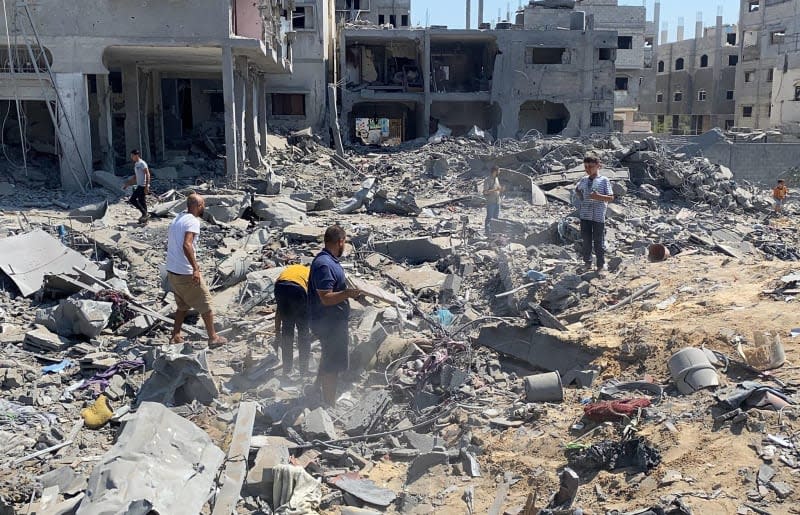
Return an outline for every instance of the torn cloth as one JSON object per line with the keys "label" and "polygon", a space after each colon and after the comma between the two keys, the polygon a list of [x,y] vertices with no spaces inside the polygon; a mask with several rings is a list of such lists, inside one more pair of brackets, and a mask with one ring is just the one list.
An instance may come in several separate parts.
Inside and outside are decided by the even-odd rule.
{"label": "torn cloth", "polygon": [[56,416],[51,413],[42,413],[38,411],[32,406],[28,406],[0,398],[0,427],[12,426],[13,427],[27,427],[39,425],[44,427],[48,427],[56,422]]}
{"label": "torn cloth", "polygon": [[607,440],[583,449],[567,449],[567,457],[570,467],[586,471],[595,470],[605,470],[612,471],[629,467],[633,467],[642,472],[648,472],[661,462],[661,457],[659,451],[645,442],[643,438],[634,438],[629,440],[618,442]]}
{"label": "torn cloth", "polygon": [[113,290],[101,290],[95,294],[95,300],[99,301],[110,302],[112,305],[112,310],[108,325],[111,329],[115,330],[126,322],[134,318],[138,315],[128,307],[128,300],[120,293]]}
{"label": "torn cloth", "polygon": [[767,409],[778,410],[785,406],[794,404],[785,394],[774,388],[752,381],[746,381],[739,384],[732,390],[717,394],[716,398],[727,407],[732,410],[740,407],[745,410],[753,407]]}
{"label": "torn cloth", "polygon": [[318,513],[318,508],[322,498],[321,487],[320,483],[316,480],[301,467],[290,465],[279,465],[273,468],[274,479],[273,490],[274,515],[312,515]]}
{"label": "torn cloth", "polygon": [[144,369],[145,363],[143,359],[139,358],[132,360],[123,360],[115,364],[104,371],[96,373],[92,378],[84,382],[81,388],[92,389],[98,395],[103,392],[108,387],[110,378],[118,373],[141,369]]}
{"label": "torn cloth", "polygon": [[638,409],[647,407],[651,405],[651,401],[646,398],[630,398],[632,399],[601,401],[584,406],[584,413],[587,419],[597,422],[616,421],[626,417],[631,417]]}

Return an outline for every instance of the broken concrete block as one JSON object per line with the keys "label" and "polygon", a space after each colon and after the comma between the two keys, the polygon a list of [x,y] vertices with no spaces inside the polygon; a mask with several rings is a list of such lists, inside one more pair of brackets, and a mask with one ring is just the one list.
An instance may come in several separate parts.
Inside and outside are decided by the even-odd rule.
{"label": "broken concrete block", "polygon": [[243,195],[208,195],[204,197],[205,201],[205,208],[204,219],[210,222],[229,223],[243,215],[245,211],[250,205],[250,197],[248,193]]}
{"label": "broken concrete block", "polygon": [[40,312],[37,312],[37,321],[43,325],[63,336],[73,336],[82,335],[92,339],[99,336],[110,320],[113,304],[109,302],[105,302],[82,299],[67,298],[61,301],[56,309],[51,313],[52,317],[39,319]]}
{"label": "broken concrete block", "polygon": [[23,347],[34,352],[58,352],[63,350],[69,345],[69,341],[52,332],[46,327],[42,325],[36,325],[36,328],[26,333],[23,343]]}
{"label": "broken concrete block", "polygon": [[253,467],[248,472],[244,488],[251,495],[261,495],[267,492],[271,492],[274,479],[273,468],[282,464],[289,464],[290,457],[288,447],[272,440],[268,445],[260,448],[256,456]]}
{"label": "broken concrete block", "polygon": [[405,286],[410,291],[417,293],[424,290],[432,290],[436,293],[444,283],[447,276],[429,265],[409,269],[396,265],[392,265],[384,269],[384,273]]}
{"label": "broken concrete block", "polygon": [[319,227],[303,225],[289,225],[283,229],[283,234],[289,241],[296,242],[322,242],[325,230]]}
{"label": "broken concrete block", "polygon": [[448,274],[439,292],[439,302],[442,304],[446,304],[456,300],[460,292],[461,284],[461,277],[454,274]]}
{"label": "broken concrete block", "polygon": [[582,346],[578,337],[566,332],[538,327],[518,327],[507,325],[500,325],[495,327],[486,326],[481,329],[478,339],[478,344],[494,349],[502,353],[527,362],[536,368],[549,371],[559,371],[562,375],[577,367],[582,369],[597,357],[596,350]]}
{"label": "broken concrete block", "polygon": [[142,386],[137,397],[138,402],[152,401],[170,405],[180,405],[190,403],[196,400],[203,404],[209,404],[220,394],[209,370],[205,352],[201,351],[195,354],[188,355],[168,353],[158,356],[152,364],[153,372]]}
{"label": "broken concrete block", "polygon": [[301,430],[304,436],[310,440],[318,439],[329,440],[335,440],[338,436],[332,420],[329,414],[321,407],[312,411],[306,415],[303,421]]}
{"label": "broken concrete block", "polygon": [[[516,289],[523,285],[527,282],[524,273],[528,268],[529,259],[526,247],[515,243],[511,243],[498,250],[497,259],[497,270],[503,287],[503,291],[511,291]],[[528,295],[528,291],[523,289],[499,299],[498,302],[502,304],[513,314],[518,313]]]}
{"label": "broken concrete block", "polygon": [[24,379],[21,371],[16,369],[8,368],[0,369],[0,384],[3,389],[13,389],[22,387],[24,383]]}
{"label": "broken concrete block", "polygon": [[384,390],[374,390],[367,393],[363,399],[350,411],[343,422],[346,434],[352,436],[363,434],[385,410],[388,406],[390,401],[390,395]]}
{"label": "broken concrete block", "polygon": [[428,237],[418,237],[391,241],[375,242],[374,247],[375,251],[392,257],[395,261],[402,262],[407,262],[410,264],[420,264],[426,262],[435,262],[449,253],[449,246],[445,247]]}
{"label": "broken concrete block", "polygon": [[306,207],[305,203],[292,200],[286,196],[276,197],[269,197],[257,196],[253,204],[253,210],[257,216],[263,220],[270,222],[272,226],[281,227],[303,224],[306,222]]}
{"label": "broken concrete block", "polygon": [[435,442],[435,437],[430,434],[421,434],[410,430],[402,433],[409,445],[423,453],[428,453],[432,452]]}
{"label": "broken concrete block", "polygon": [[411,464],[408,469],[406,484],[412,484],[423,476],[432,468],[438,465],[447,465],[449,460],[447,452],[437,451],[436,451],[418,455]]}
{"label": "broken concrete block", "polygon": [[123,179],[103,170],[97,170],[92,172],[92,182],[107,189],[109,191],[118,195],[126,195],[126,191],[123,187],[124,181]]}
{"label": "broken concrete block", "polygon": [[348,473],[335,478],[332,482],[336,487],[370,505],[385,507],[389,506],[396,499],[396,494],[388,489],[379,487],[372,480],[359,478],[358,474]]}

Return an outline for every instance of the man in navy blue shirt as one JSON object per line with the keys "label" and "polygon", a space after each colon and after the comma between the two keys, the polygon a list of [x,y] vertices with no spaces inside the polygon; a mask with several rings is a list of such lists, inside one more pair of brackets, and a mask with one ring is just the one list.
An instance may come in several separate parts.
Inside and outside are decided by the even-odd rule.
{"label": "man in navy blue shirt", "polygon": [[317,384],[321,391],[323,402],[329,406],[335,405],[338,374],[347,370],[349,364],[348,355],[349,333],[348,324],[350,309],[348,300],[362,295],[360,290],[346,288],[346,278],[339,260],[344,251],[346,236],[345,232],[341,227],[334,225],[326,230],[324,238],[325,248],[319,252],[312,262],[308,286],[308,304],[311,329],[320,340],[321,348],[321,356],[317,379]]}

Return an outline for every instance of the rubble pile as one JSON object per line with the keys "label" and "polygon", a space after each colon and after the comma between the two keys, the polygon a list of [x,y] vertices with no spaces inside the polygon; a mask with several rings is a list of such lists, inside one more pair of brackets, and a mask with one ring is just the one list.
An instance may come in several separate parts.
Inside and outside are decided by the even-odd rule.
{"label": "rubble pile", "polygon": [[[669,151],[653,138],[625,145],[615,138],[490,140],[480,135],[405,143],[400,149],[358,147],[339,157],[308,130],[282,138],[272,136],[268,166],[249,169],[238,187],[182,174],[183,166],[218,170],[196,156],[172,164],[178,175],[155,185],[149,224],[133,224],[133,208],[117,199],[113,177],[87,194],[55,199],[51,191],[31,189],[4,201],[0,225],[0,449],[0,511],[7,513],[176,513],[185,508],[194,513],[573,513],[784,513],[796,506],[799,464],[796,371],[784,364],[798,359],[793,341],[800,333],[790,307],[797,302],[800,235],[791,201],[782,216],[771,216],[768,191],[735,182],[728,171],[701,158]],[[337,222],[350,236],[344,261],[350,285],[368,293],[351,304],[350,370],[337,405],[324,408],[310,391],[313,376],[283,372],[275,345],[273,285],[286,264],[312,261],[326,227]],[[232,343],[210,350],[196,315],[184,325],[186,344],[167,345],[176,301],[163,286],[167,226],[192,191],[207,199],[197,258],[213,292],[218,331]],[[606,222],[609,273],[582,270],[576,251],[581,235],[571,196],[586,152],[598,153],[616,194]],[[484,234],[481,182],[493,165],[500,166],[504,194],[501,215]],[[319,363],[319,344],[313,343],[311,370]],[[208,145],[191,154],[216,153]]]}

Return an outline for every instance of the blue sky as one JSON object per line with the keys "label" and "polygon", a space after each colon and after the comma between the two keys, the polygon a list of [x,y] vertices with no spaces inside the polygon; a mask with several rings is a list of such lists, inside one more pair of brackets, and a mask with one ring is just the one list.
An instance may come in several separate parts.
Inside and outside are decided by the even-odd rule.
{"label": "blue sky", "polygon": [[[661,20],[669,23],[669,41],[675,41],[679,16],[683,17],[685,24],[685,38],[693,38],[697,11],[702,9],[704,26],[712,26],[715,21],[718,6],[722,6],[724,23],[737,23],[739,0],[661,0]],[[463,28],[465,24],[465,10],[466,0],[412,0],[412,24],[424,26],[426,22],[426,12],[430,24],[445,25],[451,28]],[[507,6],[510,6],[512,17],[519,4],[527,4],[527,0],[485,0],[484,19],[496,21],[500,8],[502,19],[506,18]],[[477,27],[477,0],[472,0],[472,29]],[[654,0],[644,0],[647,8],[647,19],[652,20]],[[643,0],[619,0],[620,5],[642,5]],[[704,7],[698,9],[699,4]]]}

